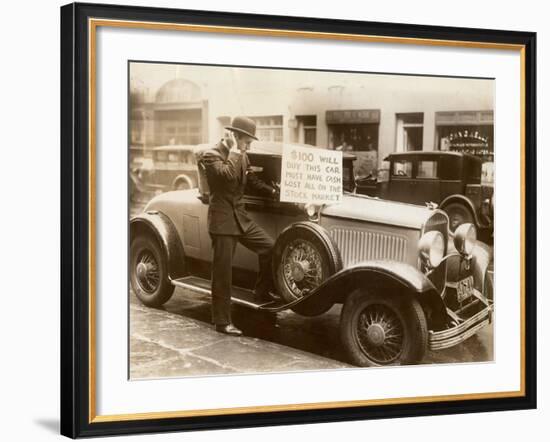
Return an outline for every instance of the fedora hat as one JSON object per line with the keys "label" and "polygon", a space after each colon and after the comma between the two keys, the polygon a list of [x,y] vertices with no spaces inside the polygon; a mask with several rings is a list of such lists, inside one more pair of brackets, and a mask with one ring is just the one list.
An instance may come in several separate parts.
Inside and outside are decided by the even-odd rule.
{"label": "fedora hat", "polygon": [[238,132],[251,137],[257,140],[259,139],[255,136],[256,130],[256,126],[255,122],[251,119],[247,117],[243,116],[238,116],[232,119],[231,126],[225,126],[225,129],[232,130],[230,131]]}

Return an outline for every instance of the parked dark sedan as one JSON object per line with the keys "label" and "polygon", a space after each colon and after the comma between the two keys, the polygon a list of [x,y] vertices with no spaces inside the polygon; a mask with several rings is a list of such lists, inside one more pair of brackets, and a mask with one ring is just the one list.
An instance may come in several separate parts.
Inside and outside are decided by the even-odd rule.
{"label": "parked dark sedan", "polygon": [[449,215],[450,228],[453,232],[462,223],[474,223],[479,229],[492,228],[493,222],[493,186],[482,182],[482,160],[476,156],[455,152],[416,151],[390,154],[385,160],[389,162],[389,171],[383,176],[370,176],[356,180],[357,192],[390,200],[406,202],[416,204],[435,203]]}

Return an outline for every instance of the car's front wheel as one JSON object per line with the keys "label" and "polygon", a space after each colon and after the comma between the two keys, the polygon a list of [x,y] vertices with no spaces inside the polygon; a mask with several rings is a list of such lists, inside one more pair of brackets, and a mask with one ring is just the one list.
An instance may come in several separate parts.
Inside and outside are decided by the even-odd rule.
{"label": "car's front wheel", "polygon": [[173,294],[174,288],[168,277],[168,272],[163,252],[155,238],[150,235],[139,235],[132,240],[130,250],[130,283],[132,288],[138,299],[146,305],[153,307],[159,307],[168,301]]}
{"label": "car's front wheel", "polygon": [[[341,259],[336,247],[328,233],[321,227],[315,224],[306,222],[295,224],[283,232],[276,243],[274,254],[274,272],[276,288],[286,302],[291,302],[308,295],[315,290],[328,278],[342,268]],[[333,301],[327,296],[315,296],[291,307],[293,311],[304,316],[317,316],[327,311],[333,306]]]}
{"label": "car's front wheel", "polygon": [[358,366],[375,366],[416,364],[423,359],[428,344],[428,332],[426,319],[423,311],[417,300],[402,296],[396,296],[391,294],[373,293],[358,290],[350,295],[346,300],[341,313],[340,326],[341,340],[351,362]]}

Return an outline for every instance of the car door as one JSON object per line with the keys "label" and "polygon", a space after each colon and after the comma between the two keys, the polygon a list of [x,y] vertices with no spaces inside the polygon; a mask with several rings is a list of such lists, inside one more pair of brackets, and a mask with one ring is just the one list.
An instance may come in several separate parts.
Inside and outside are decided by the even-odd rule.
{"label": "car door", "polygon": [[[282,202],[272,196],[260,193],[254,189],[247,187],[245,190],[245,205],[249,216],[275,241],[282,230],[292,223],[306,218],[303,210],[297,205],[292,203]],[[263,155],[249,155],[252,171],[256,176],[264,182],[271,185],[280,182],[280,168],[281,156],[273,155],[261,154]],[[256,254],[239,245],[236,250],[234,260],[234,266],[244,269],[257,271],[258,266],[258,262]]]}
{"label": "car door", "polygon": [[414,158],[407,157],[407,158],[393,158],[390,165],[390,182],[386,194],[388,199],[398,201],[413,203],[413,195],[412,191],[415,184],[413,173],[414,169]]}

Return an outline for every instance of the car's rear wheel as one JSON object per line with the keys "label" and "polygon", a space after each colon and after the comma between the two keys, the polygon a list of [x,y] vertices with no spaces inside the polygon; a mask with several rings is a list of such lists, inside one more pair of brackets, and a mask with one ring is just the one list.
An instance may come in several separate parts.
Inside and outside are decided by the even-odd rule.
{"label": "car's rear wheel", "polygon": [[[274,253],[274,266],[275,282],[278,292],[286,302],[291,302],[308,295],[318,287],[330,276],[342,268],[341,259],[336,247],[328,233],[321,227],[312,223],[298,223],[285,230],[280,236],[277,242]],[[314,316],[319,315],[327,311],[332,307],[333,303],[329,297],[320,295],[293,306],[292,310],[304,316]]]}
{"label": "car's rear wheel", "polygon": [[341,313],[340,326],[341,339],[350,360],[354,364],[360,366],[377,366],[413,364],[422,360],[426,351],[428,342],[428,332],[426,319],[423,311],[417,300],[402,296],[396,296],[391,294],[373,293],[358,290],[350,295],[346,300]]}
{"label": "car's rear wheel", "polygon": [[173,294],[174,288],[168,277],[168,271],[164,254],[160,246],[156,240],[152,235],[140,235],[132,240],[130,251],[130,280],[131,286],[138,299],[146,305],[153,307],[159,307],[168,301]]}
{"label": "car's rear wheel", "polygon": [[190,186],[188,182],[184,180],[178,180],[174,185],[174,190],[186,190],[190,189]]}
{"label": "car's rear wheel", "polygon": [[468,207],[463,204],[459,203],[450,203],[449,205],[445,206],[444,211],[448,214],[449,218],[449,229],[453,232],[462,224],[467,223],[471,223],[475,224],[474,218],[472,213]]}

